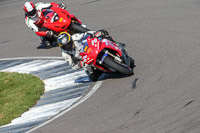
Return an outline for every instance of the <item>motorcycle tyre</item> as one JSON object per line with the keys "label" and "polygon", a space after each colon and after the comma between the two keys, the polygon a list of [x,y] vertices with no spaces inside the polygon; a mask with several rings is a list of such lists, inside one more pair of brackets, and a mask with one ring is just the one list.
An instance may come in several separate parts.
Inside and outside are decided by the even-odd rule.
{"label": "motorcycle tyre", "polygon": [[71,28],[74,33],[84,33],[88,31],[90,30],[86,28],[81,26],[81,24],[77,23],[71,23]]}
{"label": "motorcycle tyre", "polygon": [[113,59],[108,57],[106,58],[105,59],[103,63],[107,66],[114,69],[118,72],[128,76],[130,76],[134,74],[133,71],[134,70],[129,67],[123,64],[118,63],[113,60]]}
{"label": "motorcycle tyre", "polygon": [[135,66],[135,62],[132,58],[132,57],[129,56],[130,63],[130,67],[133,69]]}

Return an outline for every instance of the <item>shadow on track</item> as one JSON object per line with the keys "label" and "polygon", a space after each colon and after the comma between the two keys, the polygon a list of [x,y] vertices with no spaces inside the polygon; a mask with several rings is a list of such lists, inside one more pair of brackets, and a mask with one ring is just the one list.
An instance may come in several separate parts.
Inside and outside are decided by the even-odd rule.
{"label": "shadow on track", "polygon": [[38,49],[48,49],[60,46],[55,42],[53,42],[51,46],[48,47],[41,43],[40,44],[37,48]]}

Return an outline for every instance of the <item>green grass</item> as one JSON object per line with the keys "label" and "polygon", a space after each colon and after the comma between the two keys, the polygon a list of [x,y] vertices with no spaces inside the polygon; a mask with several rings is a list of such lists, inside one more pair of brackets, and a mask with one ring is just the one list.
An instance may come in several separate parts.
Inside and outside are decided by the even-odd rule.
{"label": "green grass", "polygon": [[10,123],[13,119],[18,117],[32,106],[36,104],[36,102],[44,92],[44,83],[38,78],[32,75],[15,73],[6,73],[0,72],[0,126],[3,125]]}

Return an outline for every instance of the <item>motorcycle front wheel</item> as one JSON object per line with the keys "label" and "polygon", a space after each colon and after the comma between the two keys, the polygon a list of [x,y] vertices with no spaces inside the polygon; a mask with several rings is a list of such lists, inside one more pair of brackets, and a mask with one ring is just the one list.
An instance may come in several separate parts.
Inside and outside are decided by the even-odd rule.
{"label": "motorcycle front wheel", "polygon": [[110,56],[106,57],[103,63],[108,67],[113,69],[120,73],[124,74],[125,75],[129,76],[133,75],[133,69],[132,69],[124,64],[122,64],[118,62],[114,61],[114,59],[109,57]]}

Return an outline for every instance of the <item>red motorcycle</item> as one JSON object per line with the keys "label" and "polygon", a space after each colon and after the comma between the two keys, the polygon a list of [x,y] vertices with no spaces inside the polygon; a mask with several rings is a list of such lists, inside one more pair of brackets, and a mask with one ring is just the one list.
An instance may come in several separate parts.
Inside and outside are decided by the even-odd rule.
{"label": "red motorcycle", "polygon": [[55,32],[53,33],[57,35],[61,32],[63,32],[65,31],[71,34],[78,33],[83,33],[89,30],[83,25],[81,21],[72,14],[70,14],[67,10],[57,7],[51,7],[51,9],[46,9],[42,11],[42,18],[43,22],[42,27],[44,27]]}
{"label": "red motorcycle", "polygon": [[117,72],[123,74],[127,76],[133,75],[134,61],[130,56],[128,56],[126,52],[122,50],[114,43],[113,42],[106,39],[97,38],[95,37],[91,37],[89,34],[81,39],[81,41],[83,45],[83,52],[80,53],[81,56],[84,63],[91,65],[96,69],[109,73],[113,73]]}

